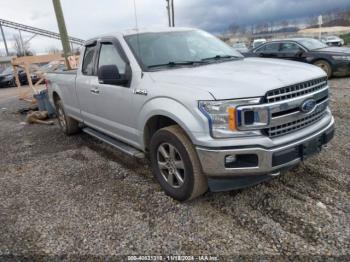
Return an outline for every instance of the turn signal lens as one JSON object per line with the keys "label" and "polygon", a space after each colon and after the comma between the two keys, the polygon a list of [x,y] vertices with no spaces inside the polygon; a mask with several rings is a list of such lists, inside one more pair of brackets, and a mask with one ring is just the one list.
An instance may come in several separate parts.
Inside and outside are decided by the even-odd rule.
{"label": "turn signal lens", "polygon": [[235,131],[236,129],[236,109],[231,107],[229,107],[228,110],[228,118],[229,122],[228,120],[229,128],[230,130]]}

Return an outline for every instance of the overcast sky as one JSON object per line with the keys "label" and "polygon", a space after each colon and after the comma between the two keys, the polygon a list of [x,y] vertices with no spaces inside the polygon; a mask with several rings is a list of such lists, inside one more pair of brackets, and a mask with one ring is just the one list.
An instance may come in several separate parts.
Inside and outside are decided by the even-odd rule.
{"label": "overcast sky", "polygon": [[[350,8],[350,0],[205,0],[174,0],[176,12],[176,25],[198,27],[213,32],[225,31],[231,23],[248,24],[274,20],[289,19],[311,15],[316,15],[323,12],[336,9]],[[61,0],[69,35],[85,39],[103,33],[116,31],[122,29],[135,27],[133,0]],[[0,18],[58,32],[56,21],[51,0],[0,0]],[[166,0],[136,0],[139,27],[156,26],[167,26]],[[36,37],[31,42],[31,47],[38,52],[45,52],[48,48],[59,45],[58,41],[40,37]],[[15,34],[15,30],[5,28],[5,32],[8,38]],[[0,36],[0,52],[4,53],[3,43]],[[28,39],[30,35],[24,33],[24,38]]]}

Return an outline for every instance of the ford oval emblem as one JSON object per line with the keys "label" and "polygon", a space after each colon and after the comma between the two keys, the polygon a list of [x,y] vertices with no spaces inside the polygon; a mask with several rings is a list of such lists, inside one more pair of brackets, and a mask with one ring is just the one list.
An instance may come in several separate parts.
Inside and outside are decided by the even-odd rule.
{"label": "ford oval emblem", "polygon": [[317,104],[315,99],[310,99],[305,101],[304,101],[301,106],[301,111],[304,113],[309,113],[313,111],[315,109],[316,105]]}

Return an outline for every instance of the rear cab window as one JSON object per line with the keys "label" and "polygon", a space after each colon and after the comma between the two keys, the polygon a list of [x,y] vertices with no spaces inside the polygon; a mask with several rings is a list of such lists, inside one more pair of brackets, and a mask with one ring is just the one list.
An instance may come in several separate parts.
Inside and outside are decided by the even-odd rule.
{"label": "rear cab window", "polygon": [[96,44],[92,45],[86,46],[84,54],[83,62],[82,67],[82,71],[83,75],[91,75],[89,76],[95,75],[94,68],[94,57],[96,48]]}

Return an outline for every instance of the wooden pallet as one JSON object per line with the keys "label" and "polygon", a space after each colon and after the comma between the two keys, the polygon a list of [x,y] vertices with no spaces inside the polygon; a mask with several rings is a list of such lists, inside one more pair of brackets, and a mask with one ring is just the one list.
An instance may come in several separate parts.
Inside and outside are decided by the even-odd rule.
{"label": "wooden pallet", "polygon": [[[31,74],[31,70],[30,70],[33,65],[45,63],[49,63],[54,61],[58,61],[57,67],[61,63],[65,61],[64,57],[60,54],[48,54],[50,55],[29,56],[12,58],[11,62],[14,70],[15,79],[18,90],[18,96],[20,100],[30,101],[28,102],[36,103],[36,101],[33,97],[33,95],[38,94],[43,88],[42,84],[45,82],[45,74],[39,74],[39,80],[34,84],[32,83]],[[18,74],[18,68],[23,68],[26,73],[28,84],[30,88],[29,90],[25,90],[21,89],[21,85]],[[79,56],[69,56],[68,60],[72,68],[76,68],[79,60]]]}

